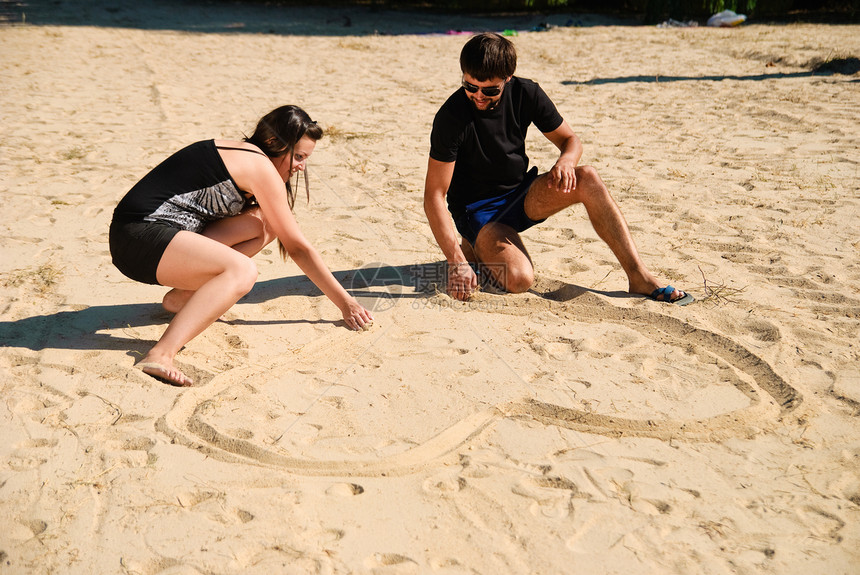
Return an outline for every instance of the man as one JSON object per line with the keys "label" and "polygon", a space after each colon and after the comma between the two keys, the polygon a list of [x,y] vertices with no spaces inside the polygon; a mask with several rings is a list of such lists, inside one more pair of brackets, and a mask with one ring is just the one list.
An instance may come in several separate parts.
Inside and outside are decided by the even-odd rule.
{"label": "man", "polygon": [[[622,214],[593,167],[578,166],[583,145],[536,82],[514,76],[517,54],[511,41],[493,32],[473,36],[465,45],[460,56],[462,86],[444,104],[435,117],[431,137],[431,149],[425,185],[424,205],[431,229],[448,262],[448,294],[465,301],[477,287],[477,278],[470,261],[488,272],[495,284],[512,293],[526,292],[534,281],[534,268],[519,233],[571,205],[582,203],[595,230],[611,249],[627,275],[629,293],[646,295],[655,300],[684,305],[694,301],[692,296],[670,286],[661,287],[640,258]],[[526,132],[532,122],[560,151],[559,159],[549,172],[539,175],[536,166],[529,171],[525,145]],[[446,202],[463,243],[458,242],[446,209]]]}

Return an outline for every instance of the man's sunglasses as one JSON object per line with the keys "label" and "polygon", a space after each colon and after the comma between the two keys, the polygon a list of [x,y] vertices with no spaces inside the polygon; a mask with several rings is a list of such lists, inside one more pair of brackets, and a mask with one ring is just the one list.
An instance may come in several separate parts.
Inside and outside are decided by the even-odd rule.
{"label": "man's sunglasses", "polygon": [[464,80],[462,82],[462,86],[467,92],[472,93],[476,93],[480,90],[486,97],[493,97],[497,96],[501,92],[504,82],[498,86],[482,87],[476,86]]}

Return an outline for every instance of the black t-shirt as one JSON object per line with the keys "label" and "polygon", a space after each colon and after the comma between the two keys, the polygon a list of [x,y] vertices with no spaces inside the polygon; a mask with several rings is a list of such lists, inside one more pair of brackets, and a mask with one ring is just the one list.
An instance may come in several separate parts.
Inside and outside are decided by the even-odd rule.
{"label": "black t-shirt", "polygon": [[525,141],[528,128],[532,123],[543,133],[555,131],[562,123],[563,119],[550,99],[536,82],[514,76],[504,89],[499,103],[493,110],[478,111],[468,99],[462,87],[451,95],[436,114],[431,135],[430,157],[441,162],[456,162],[447,197],[449,209],[453,214],[461,214],[467,204],[479,200],[498,196],[518,186],[528,169],[529,160],[525,150]]}

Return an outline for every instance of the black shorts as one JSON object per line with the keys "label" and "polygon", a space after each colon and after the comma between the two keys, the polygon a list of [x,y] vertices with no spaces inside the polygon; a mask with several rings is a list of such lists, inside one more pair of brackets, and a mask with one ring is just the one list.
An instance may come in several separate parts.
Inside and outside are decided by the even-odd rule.
{"label": "black shorts", "polygon": [[123,222],[113,221],[110,226],[109,241],[110,251],[114,265],[126,276],[136,281],[149,284],[160,285],[156,277],[157,267],[164,252],[170,242],[180,229],[163,223],[155,222]]}

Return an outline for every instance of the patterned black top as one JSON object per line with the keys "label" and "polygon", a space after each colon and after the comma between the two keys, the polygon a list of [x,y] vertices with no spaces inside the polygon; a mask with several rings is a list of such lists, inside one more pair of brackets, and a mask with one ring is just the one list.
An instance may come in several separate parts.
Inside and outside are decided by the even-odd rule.
{"label": "patterned black top", "polygon": [[135,185],[120,202],[114,212],[114,220],[122,222],[141,221],[162,222],[181,229],[198,233],[202,231],[206,224],[212,221],[239,214],[246,204],[246,199],[227,170],[213,140],[207,140],[192,144],[174,154],[157,166]]}

